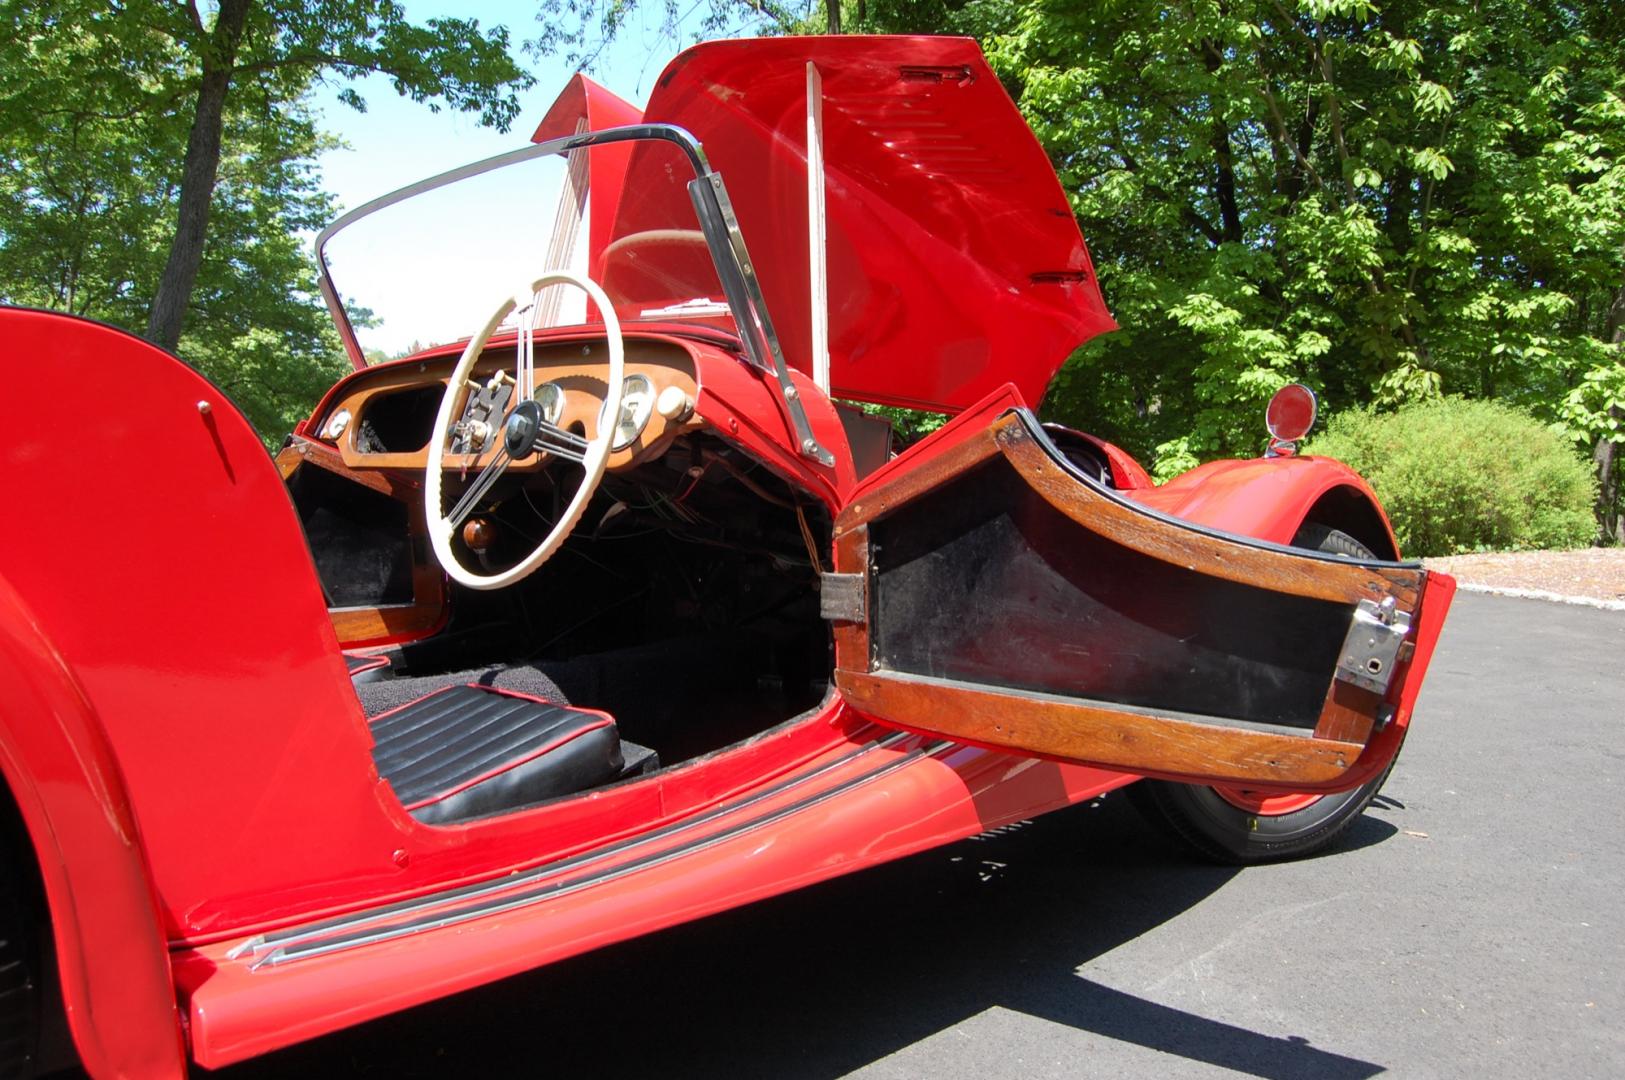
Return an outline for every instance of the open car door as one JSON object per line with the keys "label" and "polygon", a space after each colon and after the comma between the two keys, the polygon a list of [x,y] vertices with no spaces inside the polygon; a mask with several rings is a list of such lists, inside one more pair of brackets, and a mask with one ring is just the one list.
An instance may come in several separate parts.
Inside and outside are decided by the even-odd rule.
{"label": "open car door", "polygon": [[1357,786],[1386,768],[1397,749],[1454,584],[1410,563],[1359,562],[1205,529],[1136,504],[1071,468],[1026,409],[1009,409],[991,420],[963,416],[942,433],[939,452],[899,460],[858,489],[835,524],[835,573],[824,578],[824,614],[835,623],[836,683],[849,705],[878,721],[967,743],[1186,781],[1240,783],[1259,790],[1330,791]]}

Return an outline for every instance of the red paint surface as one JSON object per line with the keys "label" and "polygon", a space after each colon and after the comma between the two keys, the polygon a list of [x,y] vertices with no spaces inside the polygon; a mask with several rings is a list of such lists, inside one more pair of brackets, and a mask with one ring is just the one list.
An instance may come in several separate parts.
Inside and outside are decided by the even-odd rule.
{"label": "red paint surface", "polygon": [[1310,509],[1326,493],[1342,486],[1356,490],[1372,506],[1393,544],[1392,530],[1370,486],[1348,466],[1329,458],[1294,456],[1268,459],[1224,460],[1206,463],[1159,486],[1124,492],[1132,499],[1152,509],[1215,529],[1289,546]]}
{"label": "red paint surface", "polygon": [[[4,579],[0,580],[0,770],[34,845],[33,857],[50,907],[62,996],[72,1034],[85,1067],[95,1076],[166,1077],[182,1072],[185,1054],[168,961],[136,821],[114,752],[84,691],[65,660],[42,633],[37,619]],[[21,868],[6,866],[0,872],[19,873]]]}
{"label": "red paint surface", "polygon": [[[795,37],[705,43],[679,55],[658,78],[643,120],[683,125],[703,142],[712,167],[724,176],[789,363],[811,371],[806,187],[805,64],[816,63],[823,81],[831,370],[835,396],[957,413],[1009,381],[1030,401],[1039,401],[1055,372],[1078,344],[1113,327],[1069,204],[1043,151],[973,41],[959,37]],[[671,148],[651,146],[633,152],[639,187],[624,194],[617,236],[693,217],[680,169],[663,189],[643,183],[655,170],[636,164],[639,156],[672,156]]]}
{"label": "red paint surface", "polygon": [[[913,852],[1093,796],[1134,777],[967,748],[923,760],[759,830],[508,916],[256,973],[224,954],[250,934],[500,876],[682,821],[847,752],[873,730],[833,696],[812,714],[658,775],[487,821],[428,828],[408,816],[373,772],[369,736],[326,614],[307,548],[279,474],[249,425],[215,387],[162,351],[105,326],[37,312],[0,309],[8,377],[0,485],[14,515],[51,507],[53,543],[25,526],[0,531],[0,763],[35,840],[53,909],[73,1032],[93,1075],[173,1076],[180,1062],[166,950],[171,949],[197,1060],[221,1064],[608,943]],[[717,43],[684,54],[660,79],[648,117],[693,127],[728,180],[792,363],[804,368],[807,313],[801,96],[806,58],[818,62],[826,89],[836,390],[851,396],[960,411],[958,419],[873,474],[864,489],[943,453],[1008,409],[1036,399],[1075,342],[1111,327],[1070,212],[1040,150],[969,41],[856,38]],[[839,417],[799,370],[795,376],[816,437],[837,456],[829,469],[797,455],[769,380],[739,360],[732,339],[694,327],[642,325],[628,334],[679,343],[696,361],[698,415],[835,511],[860,496]],[[1317,458],[1214,463],[1156,489],[1127,455],[1101,444],[1132,499],[1204,525],[1286,544],[1318,496],[1341,484],[1370,493],[1348,469]],[[1396,716],[1355,768],[1376,771],[1397,750],[1455,584],[1432,574],[1421,606],[1417,654],[1395,683]],[[581,80],[546,122],[624,123],[631,108]],[[969,141],[944,149],[906,128],[921,117],[942,117]],[[594,243],[631,223],[630,194],[593,225]],[[614,175],[598,173],[594,192],[614,191]],[[309,434],[340,388],[300,428]],[[945,182],[948,158],[971,169]]]}
{"label": "red paint surface", "polygon": [[[576,134],[578,121],[585,120],[589,131],[636,124],[641,120],[641,111],[586,76],[576,73],[531,136],[531,141],[537,143]],[[588,241],[590,252],[600,252],[612,236],[616,208],[620,203],[633,148],[630,143],[606,145],[586,152],[589,170]],[[597,311],[587,304],[589,321],[600,321]],[[683,220],[690,220],[693,213],[689,212]]]}
{"label": "red paint surface", "polygon": [[[27,529],[0,532],[0,564],[29,627],[70,663],[92,724],[84,746],[105,743],[106,773],[118,775],[146,868],[128,851],[126,879],[151,888],[151,923],[124,944],[151,957],[171,939],[198,1059],[221,1063],[613,941],[1027,817],[1130,781],[1127,775],[964,749],[946,765],[928,759],[757,832],[502,920],[256,973],[222,959],[227,946],[250,933],[405,898],[579,853],[697,813],[849,748],[865,724],[833,697],[816,713],[716,754],[645,779],[487,821],[437,829],[414,822],[373,774],[367,735],[280,475],[244,420],[212,386],[163,352],[104,326],[32,312],[0,310],[0,329],[32,362],[15,370],[20,401],[47,400],[61,386],[75,386],[81,413],[100,420],[67,433],[54,410],[16,411],[0,461],[12,506],[57,504],[74,479],[120,464],[142,471],[142,483],[106,485],[92,507],[70,501],[57,512],[69,541],[42,547]],[[767,382],[717,343],[672,336],[696,357],[699,414],[838,509],[855,485],[835,411],[800,378],[816,433],[838,451],[839,465],[823,471],[791,452]],[[957,444],[1022,399],[1007,385],[873,476],[876,484]],[[1431,588],[1423,605],[1422,638],[1397,718],[1368,754],[1375,769],[1398,744],[1449,593]],[[173,1000],[138,981],[80,1032],[82,1045]],[[140,919],[135,885],[75,895],[87,923]],[[1272,529],[1262,508],[1283,497],[1245,462],[1208,471],[1246,494],[1253,524]],[[1241,521],[1195,485],[1173,483],[1159,497],[1215,521]],[[127,975],[103,965],[112,956],[67,944],[90,972],[68,990],[87,1002],[101,980]],[[4,762],[17,791],[53,766],[19,742]],[[1263,463],[1280,474],[1295,469],[1305,492],[1332,466],[1306,459]],[[61,854],[68,872],[94,873],[88,844]],[[73,799],[101,789],[84,777],[67,781]]]}
{"label": "red paint surface", "polygon": [[[793,815],[768,830],[749,832],[667,863],[507,914],[397,941],[251,972],[245,959],[227,959],[228,942],[178,956],[177,979],[188,992],[194,1053],[205,1066],[225,1064],[553,961],[899,857],[1100,794],[1131,780],[1125,775],[959,748],[942,760],[921,757],[879,781]],[[829,785],[862,773],[880,763],[871,755],[829,775]],[[750,808],[753,814],[790,800],[786,797]]]}

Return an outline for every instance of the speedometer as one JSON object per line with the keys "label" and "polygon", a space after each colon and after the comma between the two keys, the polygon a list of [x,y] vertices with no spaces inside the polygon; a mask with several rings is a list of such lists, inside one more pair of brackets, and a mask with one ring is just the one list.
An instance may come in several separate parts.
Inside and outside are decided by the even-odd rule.
{"label": "speedometer", "polygon": [[612,450],[621,450],[631,445],[641,434],[648,422],[654,408],[655,394],[651,381],[644,375],[634,374],[627,377],[624,382],[620,412],[616,422]]}

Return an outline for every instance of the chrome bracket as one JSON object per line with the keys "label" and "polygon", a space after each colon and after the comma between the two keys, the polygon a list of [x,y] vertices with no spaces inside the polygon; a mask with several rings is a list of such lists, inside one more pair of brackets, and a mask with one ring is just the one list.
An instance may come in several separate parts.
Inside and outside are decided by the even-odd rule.
{"label": "chrome bracket", "polygon": [[1377,694],[1385,694],[1391,682],[1401,648],[1411,628],[1411,614],[1398,610],[1394,597],[1387,597],[1379,603],[1366,599],[1360,600],[1355,609],[1348,633],[1339,654],[1336,678]]}
{"label": "chrome bracket", "polygon": [[822,618],[826,620],[859,624],[867,623],[867,601],[865,575],[861,573],[822,573],[820,577],[820,610]]}
{"label": "chrome bracket", "polygon": [[799,391],[791,379],[778,335],[771,319],[733,207],[720,173],[709,172],[690,182],[689,190],[702,231],[713,253],[726,253],[713,259],[725,294],[733,311],[746,313],[746,320],[735,319],[751,363],[775,378],[779,402],[789,423],[800,455],[830,467],[834,464],[833,454],[815,439]]}

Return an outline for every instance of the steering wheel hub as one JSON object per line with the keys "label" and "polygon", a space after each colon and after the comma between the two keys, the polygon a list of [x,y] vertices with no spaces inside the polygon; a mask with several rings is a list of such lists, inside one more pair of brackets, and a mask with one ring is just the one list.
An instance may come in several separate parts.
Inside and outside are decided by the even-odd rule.
{"label": "steering wheel hub", "polygon": [[533,400],[526,400],[519,403],[510,414],[504,432],[505,449],[510,459],[517,460],[529,456],[541,435],[543,419],[541,406]]}

